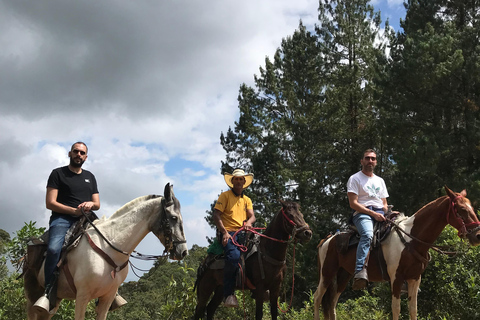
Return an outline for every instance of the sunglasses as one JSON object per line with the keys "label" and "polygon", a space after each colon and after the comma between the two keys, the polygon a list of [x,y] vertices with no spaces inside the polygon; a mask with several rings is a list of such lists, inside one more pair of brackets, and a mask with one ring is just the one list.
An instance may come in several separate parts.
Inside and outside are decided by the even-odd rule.
{"label": "sunglasses", "polygon": [[376,161],[376,157],[369,156],[365,156],[364,159],[367,160]]}
{"label": "sunglasses", "polygon": [[76,149],[72,150],[73,151],[71,152],[75,154],[80,153],[80,155],[85,155],[86,153],[86,152],[81,150]]}

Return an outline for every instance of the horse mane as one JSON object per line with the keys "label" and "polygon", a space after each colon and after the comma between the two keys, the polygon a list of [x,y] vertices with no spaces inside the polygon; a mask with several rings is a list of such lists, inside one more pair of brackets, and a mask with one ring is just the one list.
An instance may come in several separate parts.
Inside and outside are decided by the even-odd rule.
{"label": "horse mane", "polygon": [[434,204],[441,203],[446,199],[449,197],[446,195],[441,197],[440,197],[428,203],[421,208],[413,214],[415,215],[430,206],[433,206]]}
{"label": "horse mane", "polygon": [[[134,199],[130,201],[117,210],[110,218],[122,215],[126,212],[128,212],[134,207],[138,205],[138,203],[145,202],[149,200],[161,197],[163,196],[155,195],[144,195],[146,196],[141,196]],[[99,219],[94,221],[95,224],[107,220],[106,216],[103,216]]]}

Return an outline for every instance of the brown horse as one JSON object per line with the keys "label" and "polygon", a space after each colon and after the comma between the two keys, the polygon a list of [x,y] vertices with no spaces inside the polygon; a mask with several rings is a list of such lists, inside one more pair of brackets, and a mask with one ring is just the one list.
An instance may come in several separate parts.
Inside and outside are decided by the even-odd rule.
{"label": "brown horse", "polygon": [[[372,249],[367,269],[369,280],[373,282],[390,281],[392,296],[392,314],[394,320],[398,320],[400,312],[400,297],[402,284],[406,281],[408,285],[408,295],[410,319],[417,320],[417,295],[421,280],[421,276],[429,261],[429,249],[445,227],[449,224],[459,230],[458,235],[462,238],[467,238],[472,246],[480,245],[480,223],[464,190],[460,193],[455,193],[445,187],[447,195],[434,200],[416,212],[413,216],[400,218],[389,235],[381,244],[381,248]],[[354,272],[356,246],[352,246],[344,253],[340,253],[337,249],[338,236],[333,236],[321,242],[318,247],[318,259],[320,278],[319,284],[314,296],[314,319],[319,320],[319,308],[321,303],[325,320],[336,320],[336,314],[335,308],[340,295],[345,289]],[[386,265],[386,273],[384,270],[381,265]],[[383,252],[383,258],[378,259],[373,257],[380,257]]]}
{"label": "brown horse", "polygon": [[[278,310],[277,307],[277,302],[280,292],[280,286],[284,277],[285,263],[288,241],[291,235],[295,241],[307,242],[311,239],[312,233],[309,227],[305,222],[302,214],[299,210],[299,205],[294,202],[285,202],[281,201],[282,208],[276,215],[261,237],[257,251],[248,257],[245,263],[245,270],[246,276],[256,289],[251,289],[252,295],[256,302],[256,319],[261,320],[263,316],[263,303],[268,289],[272,319],[277,319]],[[205,314],[205,309],[207,312],[207,320],[212,320],[215,311],[222,301],[223,295],[223,269],[215,270],[211,269],[207,269],[203,275],[197,279],[197,304],[194,319],[203,319]],[[207,303],[213,291],[214,294],[207,307]]]}

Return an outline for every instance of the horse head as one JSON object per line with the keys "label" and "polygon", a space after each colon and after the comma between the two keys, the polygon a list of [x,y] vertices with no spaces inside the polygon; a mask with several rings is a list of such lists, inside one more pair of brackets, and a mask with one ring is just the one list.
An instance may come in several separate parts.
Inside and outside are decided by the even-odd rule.
{"label": "horse head", "polygon": [[167,183],[164,190],[164,196],[161,201],[159,222],[158,220],[154,222],[154,226],[151,227],[152,232],[160,239],[165,248],[165,253],[169,252],[169,258],[175,260],[182,260],[188,253],[183,227],[183,221],[180,209],[180,204],[173,192],[173,186]]}
{"label": "horse head", "polygon": [[297,241],[304,242],[308,242],[312,237],[312,232],[308,225],[305,221],[303,215],[300,211],[300,207],[297,203],[293,202],[287,202],[280,200],[282,207],[282,211],[285,230]]}
{"label": "horse head", "polygon": [[470,201],[466,196],[466,189],[459,193],[455,193],[445,186],[445,189],[451,203],[449,212],[447,218],[448,223],[458,230],[458,235],[462,238],[467,238],[471,245],[475,246],[480,244],[480,223],[477,216],[474,211]]}

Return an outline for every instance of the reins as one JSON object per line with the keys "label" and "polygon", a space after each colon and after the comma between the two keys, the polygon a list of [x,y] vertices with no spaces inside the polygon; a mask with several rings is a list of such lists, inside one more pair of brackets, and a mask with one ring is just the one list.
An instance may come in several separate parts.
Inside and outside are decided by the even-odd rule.
{"label": "reins", "polygon": [[[162,200],[163,205],[162,209],[163,213],[160,225],[164,233],[166,241],[165,250],[162,255],[146,255],[138,252],[134,250],[131,254],[122,250],[118,248],[110,242],[96,226],[93,222],[88,216],[85,212],[83,208],[81,208],[81,212],[88,222],[107,244],[113,249],[118,252],[122,254],[139,260],[148,261],[152,261],[157,260],[160,258],[168,257],[168,249],[173,245],[180,243],[184,243],[187,241],[172,241],[172,234],[171,230],[170,225],[166,216],[165,207],[173,204],[173,201],[168,203],[163,199]],[[95,249],[96,246],[91,239],[88,239],[90,244],[93,249],[103,257],[107,261],[111,261],[111,258],[98,252],[102,249]],[[140,278],[136,273],[134,269],[141,271],[148,271],[137,268],[129,259],[121,266],[125,267],[128,262],[132,268],[133,273]],[[117,270],[117,266],[112,265],[111,262],[108,262]]]}
{"label": "reins", "polygon": [[387,219],[385,220],[394,225],[396,229],[400,231],[409,237],[413,240],[425,245],[434,250],[442,254],[448,255],[450,256],[456,254],[456,252],[445,252],[441,250],[447,247],[433,245],[433,244],[426,242],[414,236],[410,233],[406,231],[402,228],[394,221],[389,218],[385,218]]}
{"label": "reins", "polygon": [[101,237],[105,240],[108,245],[116,251],[128,256],[130,254],[116,247],[109,241],[93,223],[85,212],[83,208],[81,208],[81,212],[82,214],[86,219],[89,223]]}
{"label": "reins", "polygon": [[[294,280],[295,260],[295,252],[296,244],[295,237],[298,231],[300,231],[309,228],[308,224],[306,224],[300,228],[296,228],[297,224],[290,219],[285,213],[282,207],[281,211],[283,215],[283,225],[284,229],[289,236],[289,240],[285,240],[273,238],[257,231],[258,230],[264,230],[267,228],[257,227],[252,227],[247,230],[244,224],[240,229],[236,231],[232,237],[232,243],[239,248],[240,251],[245,252],[249,249],[244,245],[239,244],[235,239],[238,233],[244,230],[260,236],[261,237],[277,242],[286,244],[290,241],[294,242],[293,250],[292,263],[292,282],[291,297],[289,305],[286,310],[282,310],[277,300],[277,306],[282,313],[286,313],[291,307],[293,300],[294,290],[294,286],[295,278]],[[293,227],[291,234],[286,230],[285,226],[285,222],[290,223]],[[285,264],[284,260],[281,264]]]}
{"label": "reins", "polygon": [[[457,211],[455,207],[455,203],[454,201],[464,196],[460,195],[453,200],[449,201],[449,209],[447,213],[446,219],[448,224],[452,225],[449,218],[451,213],[453,214],[457,222],[461,225],[460,229],[456,228],[459,236],[463,236],[479,228],[480,228],[480,222],[474,222],[467,224],[460,218]],[[421,240],[407,232],[403,229],[394,221],[389,218],[386,218],[386,222],[387,221],[394,225],[396,229],[400,231],[412,239],[420,243],[425,245],[439,253],[450,256],[456,255],[456,252],[444,252],[445,246],[437,246],[426,242]],[[478,226],[472,230],[468,231],[466,227],[473,226],[471,225]]]}

